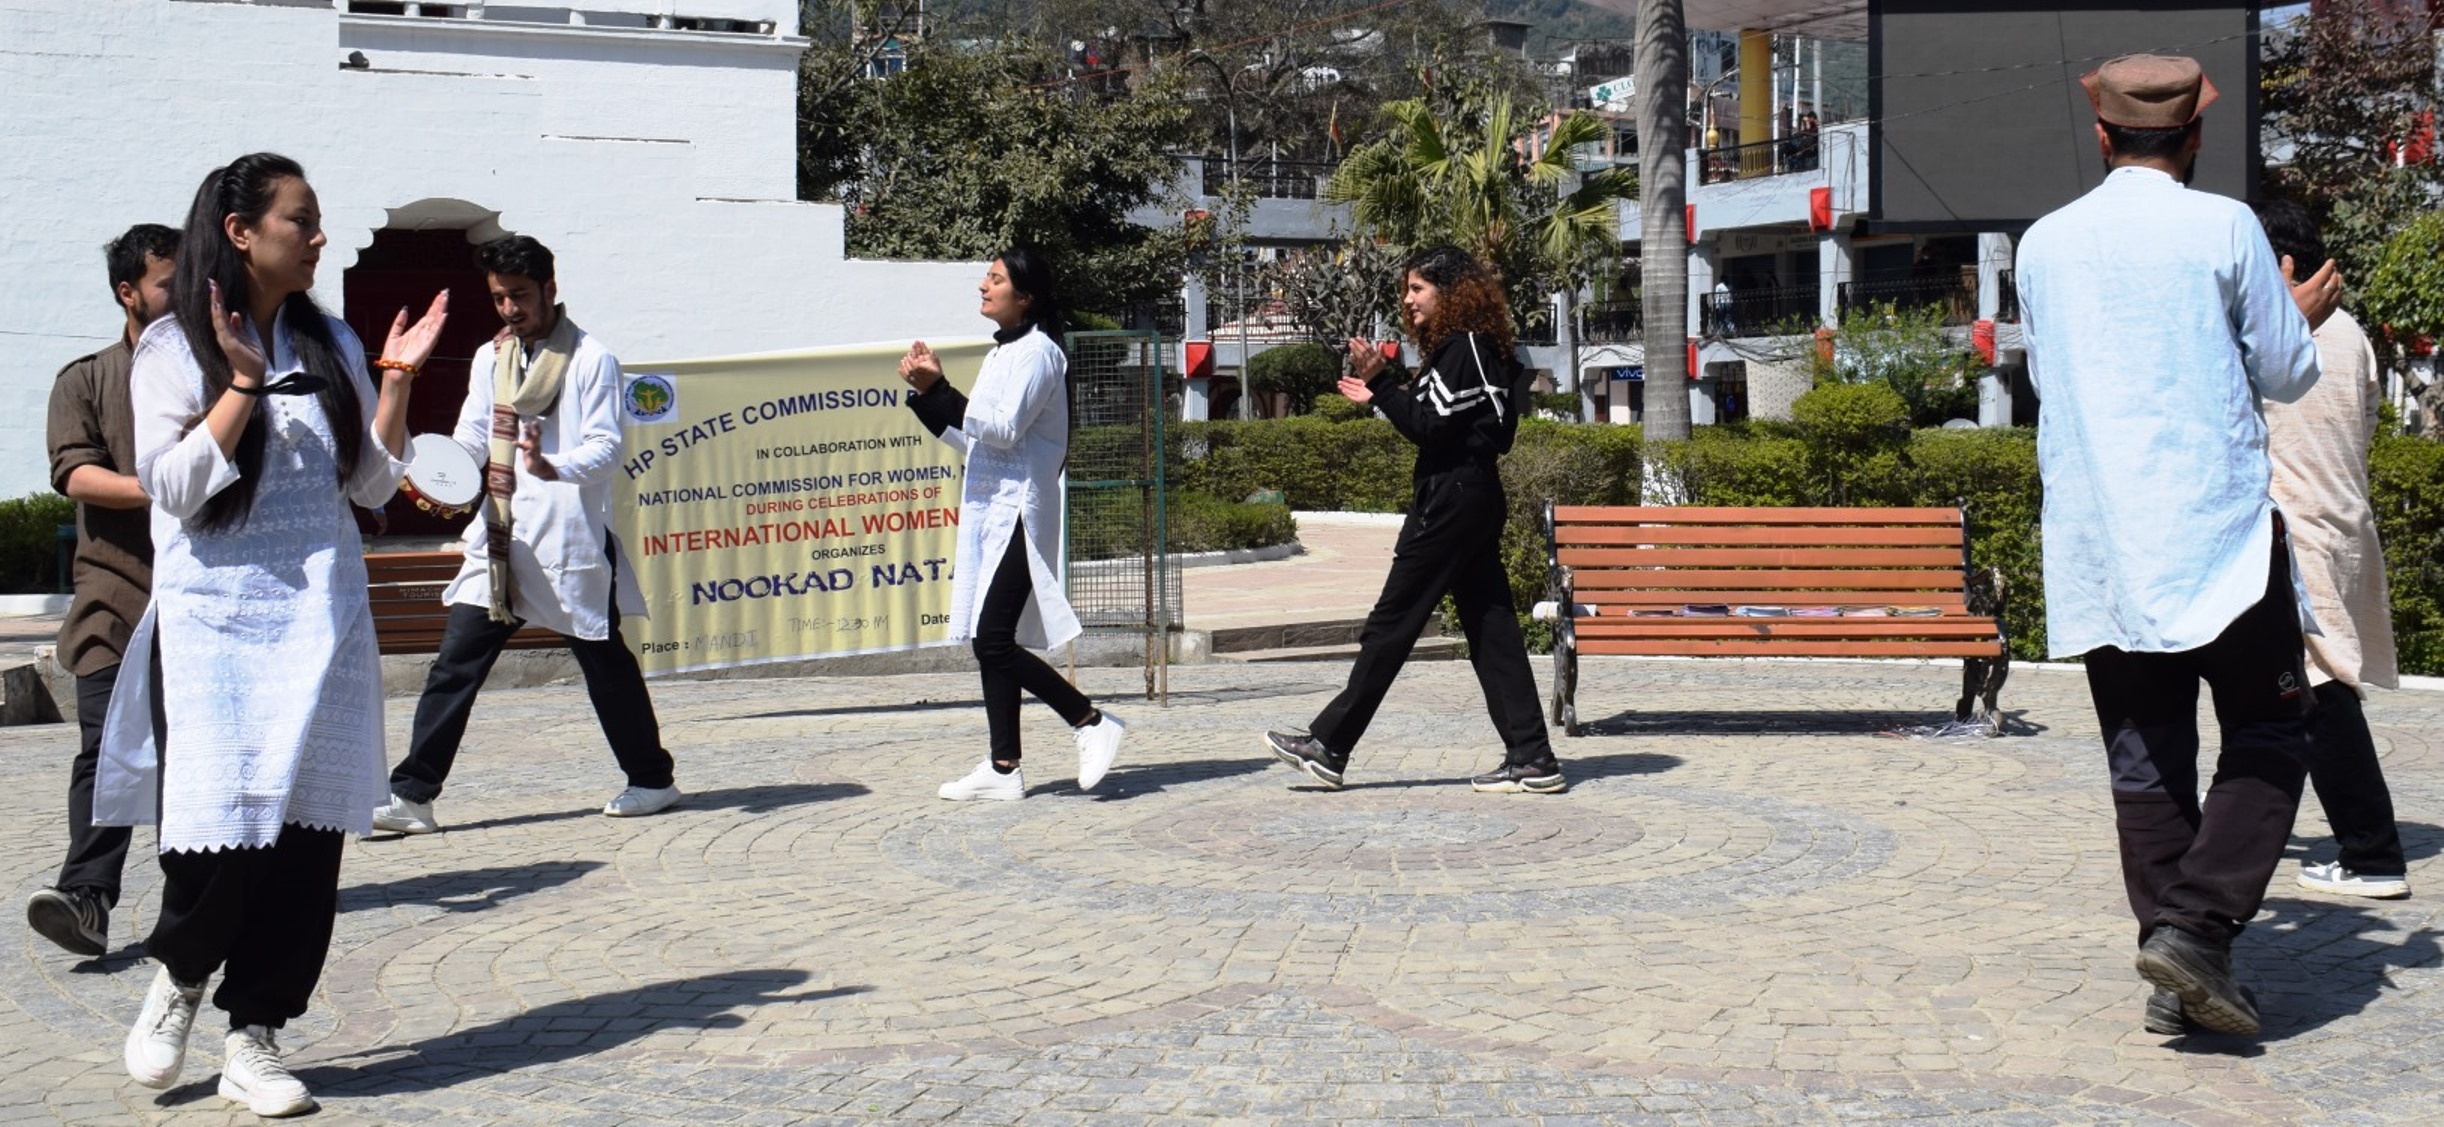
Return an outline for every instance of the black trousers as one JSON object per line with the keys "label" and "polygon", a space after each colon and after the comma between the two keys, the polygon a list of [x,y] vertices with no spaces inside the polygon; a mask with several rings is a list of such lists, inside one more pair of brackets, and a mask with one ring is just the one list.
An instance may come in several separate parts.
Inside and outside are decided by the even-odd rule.
{"label": "black trousers", "polygon": [[[2211,941],[2229,941],[2256,914],[2289,835],[2303,788],[2310,747],[2308,710],[2311,704],[2286,542],[2278,522],[2266,589],[2260,600],[2203,648],[2173,653],[2134,653],[2107,646],[2085,655],[2085,668],[2108,756],[2126,893],[2143,942],[2156,926],[2169,925]],[[2199,797],[2197,699],[2201,679],[2210,687],[2222,744],[2202,807]]]}
{"label": "black trousers", "polygon": [[1051,707],[1072,727],[1085,724],[1096,712],[1091,701],[1049,665],[1017,642],[1016,629],[1034,593],[1026,552],[1025,527],[1022,520],[1014,525],[1009,544],[982,599],[971,649],[979,664],[992,759],[1010,763],[1021,759],[1019,708],[1022,689]]}
{"label": "black trousers", "polygon": [[2341,682],[2329,681],[2315,687],[2316,707],[2310,718],[2311,752],[2308,764],[2309,780],[2335,832],[2341,863],[2353,872],[2393,876],[2406,874],[2406,861],[2388,788],[2357,691]]}
{"label": "black trousers", "polygon": [[[493,622],[484,608],[454,604],[413,720],[409,754],[391,773],[391,791],[412,802],[431,802],[441,793],[459,750],[475,699],[508,640],[524,624]],[[674,761],[660,741],[658,721],[638,662],[621,635],[615,593],[607,638],[598,642],[563,636],[582,672],[599,723],[630,786],[657,789],[674,785]]]}
{"label": "black trousers", "polygon": [[1362,738],[1442,597],[1452,595],[1491,720],[1505,745],[1507,764],[1545,763],[1554,760],[1500,554],[1500,540],[1507,509],[1498,474],[1490,467],[1472,465],[1420,480],[1396,544],[1383,589],[1361,632],[1360,650],[1345,688],[1312,722],[1309,732],[1335,754],[1348,755]]}
{"label": "black trousers", "polygon": [[63,890],[85,889],[99,894],[106,904],[115,906],[121,894],[123,869],[132,831],[124,826],[97,826],[93,824],[93,793],[103,730],[119,667],[115,665],[77,678],[77,709],[81,743],[72,765],[68,794],[69,850],[54,886]]}
{"label": "black trousers", "polygon": [[162,904],[145,948],[180,984],[198,984],[217,971],[223,974],[212,1003],[229,1015],[232,1029],[254,1024],[275,1028],[304,1013],[325,964],[334,928],[343,834],[288,824],[271,847],[160,853],[164,878]]}

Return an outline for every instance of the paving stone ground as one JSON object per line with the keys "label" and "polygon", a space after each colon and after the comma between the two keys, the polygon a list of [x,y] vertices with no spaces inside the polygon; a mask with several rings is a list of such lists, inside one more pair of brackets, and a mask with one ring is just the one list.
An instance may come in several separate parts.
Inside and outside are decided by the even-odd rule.
{"label": "paving stone ground", "polygon": [[[2420,1123],[2444,1117],[2442,962],[2444,692],[2384,693],[2369,705],[2422,894],[2405,902],[2350,901],[2297,888],[2297,861],[2332,856],[2314,801],[2238,958],[2268,1017],[2263,1040],[2145,1035],[2094,724],[2077,674],[2022,668],[2006,689],[2013,736],[1930,742],[1880,734],[1947,718],[1957,670],[1899,664],[1596,661],[1585,663],[1581,709],[1595,729],[1561,745],[1574,785],[1566,796],[1478,796],[1456,781],[1499,757],[1465,663],[1412,666],[1356,758],[1348,791],[1321,793],[1263,755],[1259,732],[1310,718],[1347,672],[1340,664],[1177,668],[1168,709],[1126,700],[1134,670],[1082,675],[1132,725],[1129,745],[1101,794],[1078,794],[1066,733],[1030,704],[1030,797],[1017,804],[946,804],[932,788],[975,762],[985,735],[972,679],[959,675],[662,684],[655,691],[688,802],[659,818],[613,821],[596,813],[618,780],[580,687],[488,693],[439,812],[447,833],[349,846],[337,939],[314,1009],[286,1034],[293,1061],[325,1101],[318,1122],[350,1124],[1138,1124],[1142,1123],[1799,1124],[1886,1119],[1949,1123]],[[137,946],[159,899],[144,831],[108,959],[77,963],[15,925],[15,906],[56,869],[69,728],[0,731],[0,893],[0,1123],[248,1123],[214,1093],[220,1032],[208,1010],[179,1088],[154,1093],[123,1078],[117,1047],[154,969]],[[413,701],[391,701],[390,742],[402,747]]]}

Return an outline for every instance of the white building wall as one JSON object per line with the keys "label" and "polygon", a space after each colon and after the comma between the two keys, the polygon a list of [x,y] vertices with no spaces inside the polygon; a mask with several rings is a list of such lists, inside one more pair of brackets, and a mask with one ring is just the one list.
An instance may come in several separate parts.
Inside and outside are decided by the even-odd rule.
{"label": "white building wall", "polygon": [[[385,225],[463,227],[481,216],[552,246],[571,313],[631,360],[650,360],[977,331],[974,263],[889,263],[846,261],[839,207],[795,202],[795,4],[789,0],[587,0],[581,8],[773,21],[773,36],[349,15],[291,0],[0,0],[0,111],[12,155],[0,170],[0,393],[23,408],[0,416],[0,497],[46,487],[42,404],[61,365],[114,339],[120,328],[101,259],[102,245],[134,222],[178,223],[208,169],[245,152],[269,148],[300,160],[320,193],[329,234],[314,296],[337,311],[344,272]],[[455,316],[490,317],[480,295],[458,295]],[[342,67],[351,52],[363,52],[367,68]]]}

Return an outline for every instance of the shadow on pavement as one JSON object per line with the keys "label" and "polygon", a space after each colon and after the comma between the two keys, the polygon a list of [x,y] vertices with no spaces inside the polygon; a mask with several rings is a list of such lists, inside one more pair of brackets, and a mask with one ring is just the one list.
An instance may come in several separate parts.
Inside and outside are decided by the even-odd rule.
{"label": "shadow on pavement", "polygon": [[[1953,722],[1951,712],[1846,710],[1759,710],[1660,710],[1626,711],[1582,723],[1587,735],[1878,735],[1901,729],[1933,727]],[[2043,727],[2018,719],[2015,712],[2005,726],[2008,734],[2021,735],[2043,731]]]}
{"label": "shadow on pavement", "polygon": [[[1260,772],[1276,762],[1269,758],[1258,757],[1238,760],[1204,760],[1136,766],[1121,765],[1114,768],[1096,790],[1085,795],[1099,801],[1121,801],[1161,792],[1170,786]],[[1078,792],[1074,777],[1029,787],[1028,796]]]}
{"label": "shadow on pavement", "polygon": [[604,866],[602,861],[570,860],[519,866],[499,866],[419,875],[391,881],[363,884],[340,889],[338,910],[343,913],[407,904],[432,905],[446,912],[463,913],[486,910],[514,898],[566,884]]}
{"label": "shadow on pavement", "polygon": [[544,1005],[505,1019],[403,1045],[383,1046],[297,1068],[298,1077],[319,1094],[357,1096],[436,1090],[463,1082],[600,1053],[663,1030],[731,1028],[744,1023],[737,1010],[777,1003],[808,1003],[869,992],[873,987],[853,986],[796,994],[784,993],[811,977],[801,969],[769,969],[731,972],[656,984]]}
{"label": "shadow on pavement", "polygon": [[752,720],[844,716],[881,715],[918,712],[975,709],[983,708],[982,697],[945,700],[925,700],[818,708],[791,709],[716,717],[690,717],[688,722],[718,722],[724,720]]}
{"label": "shadow on pavement", "polygon": [[2263,904],[2276,918],[2253,925],[2240,941],[2244,964],[2239,969],[2244,982],[2259,990],[2265,1042],[2276,1042],[2310,1032],[2383,1003],[2380,996],[2400,989],[2393,980],[2397,971],[2435,965],[2444,954],[2436,929],[2405,930],[2402,923],[2380,914],[2372,905],[2271,896]]}
{"label": "shadow on pavement", "polygon": [[852,798],[872,793],[866,785],[854,783],[781,783],[727,788],[687,793],[670,813],[682,815],[689,810],[733,810],[744,813],[764,813],[801,805]]}

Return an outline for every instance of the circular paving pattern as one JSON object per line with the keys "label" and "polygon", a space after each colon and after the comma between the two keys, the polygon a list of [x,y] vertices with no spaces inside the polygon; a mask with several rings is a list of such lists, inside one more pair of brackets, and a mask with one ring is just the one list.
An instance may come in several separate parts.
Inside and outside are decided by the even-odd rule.
{"label": "circular paving pattern", "polygon": [[[333,1123],[1092,1123],[1158,1119],[1816,1123],[1865,1118],[1951,1123],[2421,1121],[2439,1093],[2416,1052],[2439,1017],[2438,899],[2351,904],[2278,886],[2238,955],[2270,1015],[2263,1046],[2173,1043],[2142,1035],[2106,799],[2079,678],[2032,670],[2011,686],[2031,735],[1948,744],[1879,738],[1877,727],[1948,708],[1956,673],[1942,668],[1589,662],[1585,699],[1642,705],[1559,750],[1574,785],[1565,796],[1475,795],[1460,781],[1498,754],[1465,666],[1428,662],[1408,671],[1340,792],[1323,792],[1255,750],[1255,733],[1321,704],[1332,680],[1309,668],[1187,668],[1174,707],[1125,706],[1132,743],[1099,794],[1075,791],[1058,721],[1029,707],[1031,797],[1017,804],[944,804],[932,787],[972,765],[985,733],[973,701],[910,703],[945,690],[943,676],[656,685],[687,803],[656,818],[614,821],[593,813],[618,780],[579,687],[486,694],[434,836],[351,846],[336,941],[314,1009],[283,1037]],[[120,1077],[116,1047],[153,967],[133,954],[80,967],[21,935],[0,973],[0,1121],[253,1123],[212,1094],[218,1038],[198,1036],[183,1086],[157,1095]],[[2444,798],[2444,706],[2401,693],[2371,702],[2422,891],[2444,833],[2420,818]],[[0,841],[21,897],[57,863],[53,787],[0,791]],[[35,780],[58,768],[60,729],[0,731],[0,769]],[[139,861],[113,931],[124,945],[151,922],[155,871]],[[1088,688],[1107,694],[1134,682],[1133,671],[1088,671]],[[2302,851],[2331,850],[2311,806],[2302,816]],[[395,744],[413,701],[392,701]]]}

